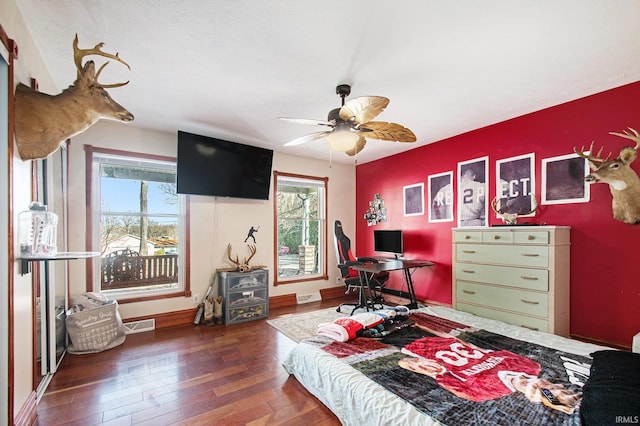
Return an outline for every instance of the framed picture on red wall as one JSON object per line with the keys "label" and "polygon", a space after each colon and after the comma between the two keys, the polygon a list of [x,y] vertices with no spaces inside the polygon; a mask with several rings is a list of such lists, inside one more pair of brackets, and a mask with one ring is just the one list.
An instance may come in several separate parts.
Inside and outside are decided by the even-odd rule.
{"label": "framed picture on red wall", "polygon": [[423,196],[424,192],[424,182],[406,186],[403,187],[404,209],[404,216],[409,216],[424,215],[424,200]]}
{"label": "framed picture on red wall", "polygon": [[527,154],[504,159],[496,161],[496,208],[503,214],[518,214],[519,217],[532,217],[535,213],[526,214],[535,209],[534,201],[532,200],[535,183],[534,153]]}
{"label": "framed picture on red wall", "polygon": [[488,157],[484,157],[460,162],[458,164],[457,178],[458,222],[458,227],[483,226],[487,226],[487,210],[486,195],[488,192],[487,184],[488,170]]}
{"label": "framed picture on red wall", "polygon": [[542,191],[541,204],[554,204],[581,203],[590,201],[590,188],[589,183],[585,182],[585,178],[590,172],[588,162],[586,159],[580,157],[575,153],[560,156],[547,158],[542,160]]}
{"label": "framed picture on red wall", "polygon": [[452,170],[447,172],[441,173],[428,176],[429,204],[428,222],[448,222],[453,221],[453,189]]}

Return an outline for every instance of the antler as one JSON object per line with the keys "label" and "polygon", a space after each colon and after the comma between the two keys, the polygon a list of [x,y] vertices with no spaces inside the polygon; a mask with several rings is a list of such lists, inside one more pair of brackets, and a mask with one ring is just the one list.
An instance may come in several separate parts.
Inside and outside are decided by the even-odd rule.
{"label": "antler", "polygon": [[[593,152],[594,141],[592,141],[589,148],[589,154],[585,154],[584,145],[579,152],[574,146],[574,151],[578,156],[586,159],[592,162],[597,163],[603,163],[607,161],[611,156],[610,152],[607,157],[603,159],[601,157],[603,147],[601,147],[597,154],[594,157]],[[622,136],[625,137],[627,136]]]}
{"label": "antler", "polygon": [[637,150],[640,146],[640,134],[634,129],[629,127],[628,130],[630,131],[624,130],[623,129],[623,133],[611,132],[609,132],[609,134],[614,135],[632,140],[632,141],[636,142],[636,146],[632,149]]}
{"label": "antler", "polygon": [[231,263],[235,264],[238,267],[242,266],[241,265],[241,264],[237,255],[235,261],[231,256],[232,250],[232,246],[229,242],[227,249],[227,257]]}
{"label": "antler", "polygon": [[[80,76],[83,68],[82,61],[85,56],[92,55],[98,55],[115,60],[121,63],[131,70],[129,64],[122,60],[117,52],[115,55],[104,52],[100,49],[104,46],[103,42],[97,44],[91,49],[82,49],[78,48],[78,37],[76,33],[73,44],[74,54],[74,61],[78,72],[78,76]],[[105,84],[100,85],[104,88],[111,88],[120,87],[126,85],[129,81],[123,83]],[[97,82],[100,74],[109,62],[105,62],[97,71],[93,81]]]}
{"label": "antler", "polygon": [[249,263],[252,257],[256,254],[257,250],[256,246],[254,245],[248,245],[249,251],[250,249],[251,254],[244,262],[245,265],[249,265]]}
{"label": "antler", "polygon": [[492,209],[502,220],[505,224],[512,225],[516,225],[518,216],[526,215],[530,214],[536,211],[539,205],[537,199],[533,193],[530,193],[531,202],[529,211],[523,211],[522,209],[515,213],[506,213],[507,206],[502,207],[500,200],[497,196],[491,201],[491,205]]}

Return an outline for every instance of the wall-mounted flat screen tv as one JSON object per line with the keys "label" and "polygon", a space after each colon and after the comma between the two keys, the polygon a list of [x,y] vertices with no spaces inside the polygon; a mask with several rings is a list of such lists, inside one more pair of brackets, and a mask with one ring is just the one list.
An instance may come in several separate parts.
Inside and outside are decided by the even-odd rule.
{"label": "wall-mounted flat screen tv", "polygon": [[397,256],[403,254],[403,237],[402,230],[374,230],[374,251],[379,252],[391,253]]}
{"label": "wall-mounted flat screen tv", "polygon": [[178,130],[177,143],[177,193],[186,194],[266,200],[269,198],[269,193],[272,168],[273,150],[238,143],[190,133]]}

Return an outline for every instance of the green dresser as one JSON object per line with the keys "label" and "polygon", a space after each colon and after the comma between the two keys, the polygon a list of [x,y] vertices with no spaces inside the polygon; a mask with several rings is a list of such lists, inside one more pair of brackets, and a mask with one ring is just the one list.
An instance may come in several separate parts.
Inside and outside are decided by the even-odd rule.
{"label": "green dresser", "polygon": [[546,226],[516,226],[510,227],[476,228],[453,228],[453,305],[456,309],[531,329],[569,337],[570,309],[570,227]]}

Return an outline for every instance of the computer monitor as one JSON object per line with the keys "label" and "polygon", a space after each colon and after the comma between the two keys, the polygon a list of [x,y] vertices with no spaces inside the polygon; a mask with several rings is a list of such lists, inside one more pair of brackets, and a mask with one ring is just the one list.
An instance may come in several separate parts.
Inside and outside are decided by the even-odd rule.
{"label": "computer monitor", "polygon": [[394,254],[396,258],[403,253],[403,235],[401,230],[374,230],[374,251]]}

